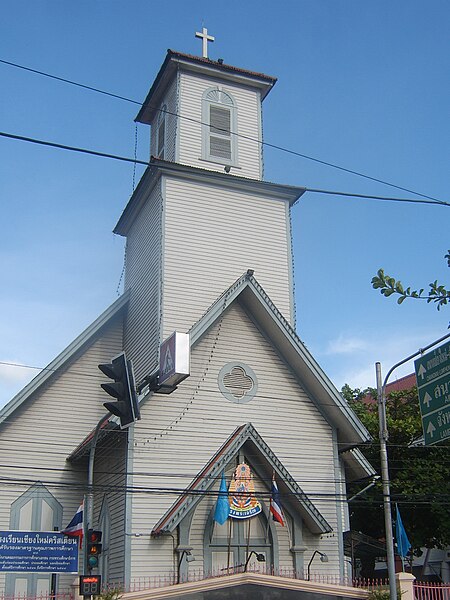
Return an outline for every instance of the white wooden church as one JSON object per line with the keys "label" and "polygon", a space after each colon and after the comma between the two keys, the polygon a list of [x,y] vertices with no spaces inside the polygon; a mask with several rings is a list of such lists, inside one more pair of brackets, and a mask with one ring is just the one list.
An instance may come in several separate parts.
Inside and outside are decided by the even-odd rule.
{"label": "white wooden church", "polygon": [[[122,430],[114,417],[102,425],[95,454],[93,521],[89,525],[103,531],[99,571],[108,587],[121,587],[129,598],[182,598],[186,599],[363,597],[362,592],[343,586],[352,576],[344,551],[343,533],[350,528],[345,483],[374,475],[358,448],[369,435],[295,332],[290,210],[305,190],[263,180],[262,103],[277,79],[210,59],[205,48],[201,58],[169,50],[136,119],[150,126],[150,163],[113,231],[127,239],[124,293],[0,412],[0,448],[3,477],[14,477],[15,484],[3,487],[0,499],[0,530],[59,531],[69,522],[86,495],[93,430],[105,414],[104,402],[111,400],[100,386],[106,379],[97,367],[124,351],[133,364],[135,379],[140,386],[140,421]],[[190,374],[171,394],[152,393],[144,384],[158,370],[160,345],[173,331],[189,334]],[[230,486],[238,465],[248,467],[258,512],[249,518],[228,518],[223,525],[213,520],[222,474]],[[5,595],[30,597],[51,592],[51,575],[37,572],[0,572],[0,589]],[[279,489],[284,525],[272,520],[269,509],[273,477]],[[78,593],[74,575],[57,575],[57,592]],[[21,439],[20,450],[9,441]]]}

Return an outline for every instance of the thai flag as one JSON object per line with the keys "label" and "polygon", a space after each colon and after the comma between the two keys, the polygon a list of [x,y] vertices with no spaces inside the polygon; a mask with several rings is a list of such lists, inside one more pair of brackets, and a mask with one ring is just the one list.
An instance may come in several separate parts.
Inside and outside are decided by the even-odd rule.
{"label": "thai flag", "polygon": [[79,507],[76,513],[70,522],[65,529],[60,532],[69,536],[79,537],[79,543],[81,548],[82,543],[83,533],[83,521],[84,505],[84,501]]}
{"label": "thai flag", "polygon": [[275,479],[275,475],[273,475],[271,491],[270,510],[272,514],[273,520],[278,522],[283,526],[285,525],[285,521],[280,500],[280,495]]}

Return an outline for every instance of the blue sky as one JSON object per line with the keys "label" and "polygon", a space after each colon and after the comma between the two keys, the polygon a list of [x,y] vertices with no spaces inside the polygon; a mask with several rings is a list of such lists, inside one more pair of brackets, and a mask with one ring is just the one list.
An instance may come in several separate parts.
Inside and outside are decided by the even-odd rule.
{"label": "blue sky", "polygon": [[[205,25],[216,40],[210,47],[210,57],[233,65],[278,76],[278,82],[264,103],[264,141],[444,200],[449,202],[449,37],[450,6],[447,0],[365,0],[288,0],[283,2],[228,0],[227,4],[208,1],[80,0],[73,2],[62,0],[3,0],[0,30],[0,58],[143,102],[168,48],[200,56],[202,43],[193,35]],[[2,281],[0,300],[0,362],[24,366],[0,364],[0,407],[38,372],[28,366],[44,367],[116,298],[123,265],[123,240],[111,232],[133,189],[133,165],[0,138],[1,257]],[[375,361],[381,361],[384,373],[397,362],[447,333],[450,308],[439,311],[423,302],[406,301],[401,307],[373,290],[369,282],[379,267],[413,287],[425,287],[436,278],[447,283],[449,271],[443,257],[449,247],[450,211],[447,207],[345,198],[307,192],[293,210],[297,327],[299,335],[336,385],[375,386]],[[137,105],[84,90],[0,63],[1,101],[1,131],[131,157],[135,151]],[[314,188],[398,197],[415,196],[275,149],[265,148],[265,176],[267,180]],[[137,126],[137,158],[148,160],[149,133],[145,125]],[[414,370],[412,362],[394,373],[398,377]]]}

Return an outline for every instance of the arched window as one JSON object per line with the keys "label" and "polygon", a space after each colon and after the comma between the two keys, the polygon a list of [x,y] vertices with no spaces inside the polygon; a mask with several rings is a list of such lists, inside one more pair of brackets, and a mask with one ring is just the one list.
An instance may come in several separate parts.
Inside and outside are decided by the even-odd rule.
{"label": "arched window", "polygon": [[203,95],[202,108],[203,138],[203,149],[202,158],[209,161],[216,162],[226,165],[237,166],[237,137],[235,134],[237,130],[237,113],[236,104],[233,98],[229,93],[224,91],[219,87],[207,89]]}
{"label": "arched window", "polygon": [[[47,531],[60,530],[62,518],[62,506],[43,484],[37,482],[12,503],[10,514],[10,530],[31,531]],[[12,596],[35,596],[48,594],[50,590],[51,576],[43,573],[24,573],[18,574],[8,573],[5,581],[6,594]]]}
{"label": "arched window", "polygon": [[[226,573],[227,569],[240,571],[244,569],[248,558],[247,570],[258,569],[271,571],[278,562],[278,553],[277,542],[272,533],[272,526],[263,513],[248,519],[229,519],[221,526],[213,520],[214,509],[209,518],[205,529],[204,544],[204,561],[205,573],[220,575]],[[264,562],[258,562],[255,555],[264,555]]]}
{"label": "arched window", "polygon": [[163,105],[160,110],[158,118],[157,127],[156,152],[158,158],[165,158],[166,130],[166,122],[167,106]]}

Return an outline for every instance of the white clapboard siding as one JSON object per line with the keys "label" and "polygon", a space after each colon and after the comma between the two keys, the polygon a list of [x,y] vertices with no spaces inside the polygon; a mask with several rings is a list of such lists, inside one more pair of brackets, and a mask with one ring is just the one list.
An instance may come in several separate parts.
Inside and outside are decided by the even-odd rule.
{"label": "white clapboard siding", "polygon": [[166,184],[164,255],[164,338],[174,330],[187,331],[226,288],[249,269],[254,269],[256,278],[285,317],[290,321],[291,315],[290,263],[289,246],[289,212],[285,202],[241,192],[167,177]]}
{"label": "white clapboard siding", "polygon": [[237,113],[237,128],[238,168],[233,168],[230,173],[260,180],[262,176],[260,144],[255,140],[261,140],[261,131],[260,114],[261,104],[258,90],[246,86],[234,84],[228,81],[224,83],[220,78],[208,77],[182,72],[180,76],[180,89],[179,106],[182,117],[179,121],[179,163],[222,172],[225,165],[202,160],[202,118],[202,96],[206,90],[219,85],[224,92],[231,94],[235,101]]}
{"label": "white clapboard siding", "polygon": [[[192,552],[195,557],[195,562],[190,565],[195,571],[203,569],[204,562],[203,559],[204,535],[205,524],[215,508],[216,498],[208,496],[197,505],[192,521],[189,545],[193,547]],[[278,563],[281,568],[292,568],[292,555],[290,548],[292,544],[289,538],[289,528],[274,524],[272,528],[273,535],[277,536],[278,552]],[[254,480],[256,496],[258,497],[258,491],[261,490],[267,494],[269,490],[266,483],[266,486],[255,476]],[[226,472],[226,480],[229,481],[234,469],[232,469]],[[220,479],[213,488],[217,493],[219,489]],[[266,514],[268,510],[268,501],[264,509]],[[226,561],[221,567],[227,567]]]}
{"label": "white clapboard siding", "polygon": [[[99,385],[106,377],[98,370],[98,364],[109,360],[122,349],[122,319],[120,315],[102,330],[95,341],[61,368],[18,409],[2,426],[2,435],[0,439],[0,451],[3,463],[27,467],[27,477],[36,480],[53,478],[59,479],[61,475],[39,470],[43,468],[65,467],[67,457],[79,444],[105,412],[102,403],[109,398]],[[1,523],[5,523],[4,515],[1,515]]]}
{"label": "white clapboard siding", "polygon": [[[122,584],[125,578],[125,555],[124,551],[125,545],[125,514],[127,501],[126,494],[126,482],[127,431],[121,430],[109,435],[97,448],[95,458],[95,477],[94,482],[95,496],[93,525],[97,526],[103,505],[106,501],[109,516],[110,532],[108,555],[108,581],[110,585]],[[107,543],[108,539],[102,541]]]}
{"label": "white clapboard siding", "polygon": [[[335,531],[338,526],[335,501],[335,478],[332,429],[268,342],[255,327],[241,307],[236,302],[226,313],[221,323],[212,326],[196,346],[192,355],[191,376],[180,385],[177,391],[168,396],[155,394],[142,407],[142,420],[135,425],[134,462],[134,485],[169,488],[175,492],[136,497],[133,501],[133,531],[150,531],[177,498],[177,491],[186,487],[237,426],[251,422]],[[218,388],[217,379],[220,370],[226,363],[240,360],[252,368],[258,380],[258,392],[248,404],[236,404],[225,399]],[[133,575],[140,576],[171,562],[159,552],[161,542],[150,540],[149,547],[133,557]],[[337,560],[337,546],[335,540],[330,543],[330,559]],[[197,541],[201,538],[203,525],[199,523],[198,530],[190,531]],[[146,476],[137,475],[145,470]],[[283,561],[287,560],[284,550]]]}
{"label": "white clapboard siding", "polygon": [[[61,527],[65,527],[70,522],[83,498],[82,488],[86,480],[86,470],[65,460],[90,432],[97,422],[106,412],[102,404],[108,397],[99,385],[105,378],[96,365],[108,361],[122,349],[122,316],[118,315],[105,326],[92,341],[74,356],[27,399],[2,425],[2,433],[0,437],[1,471],[2,477],[9,477],[18,484],[1,486],[0,517],[0,530],[8,530],[10,526],[10,510],[12,503],[31,487],[31,481],[44,481],[47,489],[63,507]],[[73,581],[73,575],[59,575],[60,589],[68,588]],[[69,483],[80,483],[80,490],[74,489]]]}
{"label": "white clapboard siding", "polygon": [[[169,86],[164,97],[159,106],[160,110],[166,105],[165,122],[165,145],[164,156],[159,157],[173,162],[177,161],[176,156],[176,140],[178,117],[178,106],[177,102],[178,96],[178,88],[177,77],[175,77]],[[156,111],[154,120],[151,125],[151,137],[150,152],[151,156],[158,157],[158,152],[157,148],[158,128],[160,111]]]}
{"label": "white clapboard siding", "polygon": [[151,192],[139,214],[139,218],[135,220],[127,238],[126,257],[126,270],[125,289],[131,288],[131,292],[126,322],[124,340],[127,356],[132,359],[137,382],[154,369],[157,363],[160,334],[160,308],[161,264],[161,225],[162,213],[160,188],[157,184]]}

